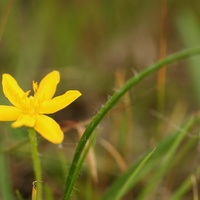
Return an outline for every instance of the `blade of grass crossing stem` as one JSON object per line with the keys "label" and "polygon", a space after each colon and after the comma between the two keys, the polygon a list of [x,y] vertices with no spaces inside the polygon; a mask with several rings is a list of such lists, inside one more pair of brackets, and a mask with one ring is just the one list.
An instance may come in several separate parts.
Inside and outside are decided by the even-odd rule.
{"label": "blade of grass crossing stem", "polygon": [[92,134],[94,130],[101,121],[106,114],[111,110],[118,101],[128,90],[151,74],[152,74],[158,70],[162,67],[179,60],[193,55],[200,54],[200,46],[192,48],[188,49],[187,49],[171,55],[160,61],[152,65],[151,65],[141,72],[137,74],[137,75],[130,79],[117,91],[113,94],[105,104],[94,117],[86,129],[77,146],[72,163],[72,164],[69,171],[65,185],[63,200],[68,200],[71,198],[71,194],[77,177],[77,163],[78,163],[84,148],[88,140]]}
{"label": "blade of grass crossing stem", "polygon": [[195,175],[192,175],[191,177],[191,181],[193,185],[193,200],[199,200],[198,193],[197,181]]}
{"label": "blade of grass crossing stem", "polygon": [[[191,177],[193,174],[191,174],[180,186],[173,194],[170,198],[172,200],[182,200],[185,193],[186,194],[189,190],[189,188],[190,190],[192,186]],[[196,174],[199,174],[200,172],[200,167],[198,167],[196,171]]]}
{"label": "blade of grass crossing stem", "polygon": [[[155,169],[155,167],[157,167],[164,155],[166,155],[169,149],[169,146],[175,142],[179,136],[180,132],[181,131],[177,131],[174,133],[170,134],[159,143],[156,149],[156,150],[149,161],[148,160],[148,165],[145,165],[141,171],[140,171],[132,182],[129,186],[129,189],[133,188],[139,181],[153,169]],[[114,181],[114,182],[107,190],[104,194],[102,198],[102,200],[113,200],[113,195],[115,195],[116,191],[121,190],[119,189],[123,186],[122,185],[121,183],[125,182],[131,175],[132,171],[134,171],[146,156],[147,155],[143,156],[139,159],[139,160],[135,162],[133,166],[131,167],[119,177]],[[186,123],[187,124],[184,124],[182,129],[187,126],[188,126],[189,121],[190,123],[193,118],[192,116]],[[192,122],[188,128],[190,128],[193,124]]]}
{"label": "blade of grass crossing stem", "polygon": [[194,122],[194,117],[193,117],[189,119],[185,125],[180,131],[177,138],[174,141],[169,147],[169,148],[165,157],[163,154],[163,159],[159,161],[162,163],[156,171],[155,173],[149,181],[152,184],[147,184],[147,185],[141,193],[139,197],[138,196],[138,200],[143,200],[147,199],[152,192],[156,189],[160,182],[173,165],[173,157],[175,154],[181,142],[184,138],[188,131],[190,129]]}
{"label": "blade of grass crossing stem", "polygon": [[191,178],[189,178],[191,177],[187,178],[175,192],[172,197],[169,198],[172,200],[180,200],[182,199],[184,194],[191,188]]}
{"label": "blade of grass crossing stem", "polygon": [[135,169],[136,170],[133,170],[129,177],[125,180],[126,181],[121,183],[121,188],[117,191],[115,191],[115,197],[114,195],[113,200],[120,200],[126,193],[130,187],[130,186],[132,183],[132,181],[138,173],[147,162],[150,158],[154,152],[156,148],[155,148],[145,157],[144,158],[140,163]]}
{"label": "blade of grass crossing stem", "polygon": [[[168,15],[167,10],[167,0],[162,0],[161,18],[161,27],[160,44],[160,59],[163,59],[165,56],[166,58],[167,50],[167,19]],[[165,99],[166,81],[166,68],[164,67],[158,71],[157,85],[158,89],[158,111],[162,112],[164,109],[165,103]]]}

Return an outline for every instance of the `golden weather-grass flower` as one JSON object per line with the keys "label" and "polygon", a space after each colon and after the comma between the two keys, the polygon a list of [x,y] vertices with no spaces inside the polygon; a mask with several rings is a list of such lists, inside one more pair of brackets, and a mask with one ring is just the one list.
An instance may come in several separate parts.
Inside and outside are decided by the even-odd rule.
{"label": "golden weather-grass flower", "polygon": [[82,94],[76,90],[70,90],[62,95],[53,98],[58,84],[60,80],[60,75],[58,71],[52,71],[43,78],[39,84],[33,81],[33,89],[34,95],[29,95],[31,90],[24,92],[20,87],[15,79],[11,75],[7,74],[2,74],[2,84],[3,92],[6,98],[10,101],[13,106],[5,105],[0,105],[0,121],[15,121],[12,123],[12,127],[17,128],[23,126],[31,127],[35,129],[39,134],[47,140],[53,143],[58,144],[62,142],[64,138],[63,133],[58,123],[51,118],[44,114],[51,114],[56,112],[64,108],[70,104],[78,98]]}

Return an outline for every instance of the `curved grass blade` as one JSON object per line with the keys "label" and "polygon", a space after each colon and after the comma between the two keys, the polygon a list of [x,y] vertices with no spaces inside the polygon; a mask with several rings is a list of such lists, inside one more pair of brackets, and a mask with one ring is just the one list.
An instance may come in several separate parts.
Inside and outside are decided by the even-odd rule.
{"label": "curved grass blade", "polygon": [[200,54],[200,46],[192,48],[188,49],[187,49],[171,55],[160,61],[148,67],[140,73],[138,74],[134,77],[130,79],[116,92],[114,94],[99,111],[90,123],[85,131],[78,144],[75,152],[71,167],[70,168],[65,185],[65,189],[64,193],[63,200],[68,200],[71,198],[71,194],[77,177],[77,163],[79,163],[79,160],[83,151],[85,145],[92,134],[97,125],[100,123],[103,118],[114,106],[123,95],[132,87],[141,81],[149,75],[153,73],[165,65],[167,65],[176,61],[193,55]]}

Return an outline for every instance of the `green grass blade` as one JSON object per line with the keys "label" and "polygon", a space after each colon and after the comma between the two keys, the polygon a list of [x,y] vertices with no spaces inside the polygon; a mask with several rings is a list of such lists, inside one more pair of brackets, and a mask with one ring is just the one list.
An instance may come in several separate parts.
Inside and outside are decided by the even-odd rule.
{"label": "green grass blade", "polygon": [[173,195],[172,194],[171,200],[181,200],[183,196],[188,190],[191,186],[191,181],[190,177],[186,179],[176,191]]}
{"label": "green grass blade", "polygon": [[[194,119],[192,116],[183,126],[181,129],[174,133],[169,135],[160,142],[157,147],[156,150],[149,161],[148,160],[148,165],[145,165],[141,171],[140,171],[132,182],[133,183],[129,184],[129,189],[131,189],[135,185],[147,174],[153,169],[155,169],[163,158],[168,152],[171,145],[177,142],[178,139],[179,141],[181,136],[182,138],[183,136],[189,128],[193,125],[194,121]],[[127,181],[126,180],[130,177],[132,172],[135,170],[145,157],[146,156],[142,156],[137,162],[123,174],[118,178],[115,181],[107,190],[104,194],[102,199],[105,200],[111,200],[113,199],[113,195],[115,195],[116,191],[118,191],[122,186],[121,182],[122,183]],[[182,131],[182,136],[180,134],[180,130],[185,130],[185,132]]]}
{"label": "green grass blade", "polygon": [[44,187],[45,199],[50,200],[54,200],[53,193],[52,195],[52,190],[48,187],[49,186],[45,184]]}
{"label": "green grass blade", "polygon": [[[179,200],[183,199],[183,195],[187,193],[192,186],[191,177],[193,174],[192,174],[188,176],[189,177],[185,179],[185,180],[180,186],[173,194],[170,199],[173,200]],[[200,167],[198,167],[196,171],[197,175],[198,174],[200,173]]]}
{"label": "green grass blade", "polygon": [[[107,190],[103,195],[102,199],[105,200],[112,200],[114,195],[115,195],[116,191],[117,191],[122,187],[122,183],[125,183],[129,178],[133,172],[137,169],[140,164],[145,158],[148,154],[143,156],[138,160],[136,161],[132,167],[131,167],[119,177],[118,177],[114,182]],[[134,180],[132,180],[132,183],[127,186],[129,186],[128,190],[129,189],[135,185],[141,177],[145,175],[153,166],[148,164],[148,168],[147,165],[143,170],[138,173]]]}
{"label": "green grass blade", "polygon": [[121,182],[121,188],[120,186],[119,190],[116,190],[112,199],[115,200],[120,200],[123,195],[125,195],[128,190],[132,184],[133,179],[134,181],[135,175],[136,177],[138,173],[150,158],[154,152],[156,148],[154,149],[143,158],[145,159],[142,159],[138,166],[134,169],[128,178],[128,179],[125,180],[125,182]]}
{"label": "green grass blade", "polygon": [[139,200],[143,200],[147,199],[150,194],[156,189],[160,182],[168,171],[170,170],[173,165],[173,160],[174,156],[176,153],[177,149],[187,133],[188,133],[188,131],[192,126],[194,123],[194,117],[191,117],[187,122],[184,127],[180,130],[177,136],[171,145],[167,147],[170,147],[166,153],[167,154],[163,154],[163,158],[160,160],[162,163],[156,171],[155,173],[149,181],[152,184],[147,184],[146,188],[142,191],[140,196],[138,198]]}
{"label": "green grass blade", "polygon": [[165,65],[167,65],[176,61],[190,56],[195,55],[200,53],[200,46],[197,47],[193,48],[192,48],[173,54],[158,62],[148,67],[140,73],[138,74],[134,77],[130,79],[116,92],[114,94],[106,103],[100,110],[88,126],[80,140],[77,146],[72,163],[68,175],[65,185],[65,189],[64,193],[63,200],[68,200],[71,198],[71,194],[77,177],[76,169],[77,163],[78,163],[86,143],[92,134],[97,125],[100,123],[103,118],[114,106],[125,93],[132,87],[141,81],[149,75],[153,73]]}
{"label": "green grass blade", "polygon": [[17,200],[24,200],[19,190],[16,190],[16,192]]}

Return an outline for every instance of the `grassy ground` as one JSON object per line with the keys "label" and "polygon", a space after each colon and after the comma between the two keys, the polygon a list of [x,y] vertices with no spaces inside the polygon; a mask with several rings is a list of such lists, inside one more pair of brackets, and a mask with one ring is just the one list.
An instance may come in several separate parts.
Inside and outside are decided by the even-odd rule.
{"label": "grassy ground", "polygon": [[[61,81],[58,87],[57,94],[61,94],[70,89],[78,89],[83,95],[70,106],[52,116],[61,126],[66,134],[62,145],[54,145],[45,140],[38,135],[39,149],[42,165],[43,179],[47,187],[46,191],[47,199],[62,199],[66,186],[66,180],[78,142],[85,129],[92,119],[113,94],[121,88],[128,79],[135,76],[152,64],[177,51],[196,46],[200,44],[200,3],[196,1],[164,0],[125,0],[67,1],[43,0],[25,1],[1,0],[0,5],[0,74],[9,73],[13,75],[24,90],[29,90],[33,80],[40,81],[42,77],[52,70],[58,70],[61,75]],[[105,116],[98,125],[91,137],[90,147],[73,189],[71,200],[93,200],[123,199],[152,200],[178,200],[199,199],[199,124],[200,84],[199,80],[200,68],[200,57],[196,56],[173,63],[170,68],[164,68],[150,75],[129,90]],[[21,199],[30,199],[34,177],[30,148],[26,128],[12,129],[9,123],[0,122],[0,199],[4,200]],[[0,95],[0,104],[8,104],[1,90]]]}

